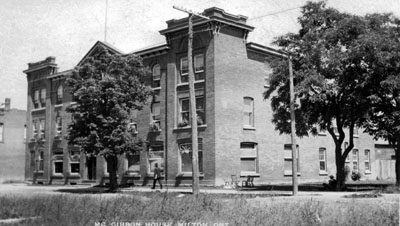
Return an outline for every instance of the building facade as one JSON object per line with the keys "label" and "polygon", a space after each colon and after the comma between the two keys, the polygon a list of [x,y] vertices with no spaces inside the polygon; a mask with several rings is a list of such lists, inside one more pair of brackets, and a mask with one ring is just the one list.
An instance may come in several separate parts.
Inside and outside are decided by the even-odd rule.
{"label": "building facade", "polygon": [[[264,100],[262,94],[268,86],[268,77],[272,71],[268,64],[274,59],[283,56],[279,51],[254,43],[247,43],[248,34],[254,29],[246,23],[247,17],[240,15],[232,15],[219,8],[209,8],[202,13],[211,19],[194,18],[193,60],[195,77],[196,110],[198,115],[199,158],[200,184],[216,186],[222,185],[234,175],[238,177],[255,176],[255,183],[291,182],[291,162],[290,135],[279,135],[272,123],[272,111],[269,100]],[[149,67],[152,73],[143,80],[153,89],[154,93],[151,103],[136,115],[132,125],[137,128],[137,135],[147,141],[147,145],[138,154],[121,156],[119,170],[119,179],[122,184],[146,184],[152,180],[155,163],[159,163],[165,176],[163,182],[177,186],[191,183],[192,178],[190,121],[189,116],[189,98],[187,44],[187,18],[167,21],[167,28],[159,32],[166,37],[166,44],[127,53],[141,56],[145,65]],[[76,183],[88,181],[106,183],[108,178],[107,165],[102,157],[85,156],[79,152],[79,148],[68,146],[65,136],[68,123],[72,118],[64,110],[71,104],[71,97],[65,90],[63,82],[70,71],[58,72],[54,57],[49,57],[43,61],[30,64],[26,72],[28,81],[28,103],[27,124],[29,141],[26,148],[25,176],[29,180],[46,183]],[[326,180],[328,175],[335,174],[334,143],[329,135],[321,132],[318,136],[298,139],[298,162],[300,182],[319,181]],[[364,178],[375,179],[375,145],[373,139],[358,128],[354,142],[355,146],[348,159],[349,166],[352,170],[361,172]],[[97,42],[77,65],[82,64],[87,57],[94,57],[99,54],[102,48],[107,48],[112,54],[125,54],[106,43]]]}
{"label": "building facade", "polygon": [[25,166],[24,162],[25,156],[26,127],[25,123],[26,111],[24,110],[15,109],[11,108],[11,99],[6,97],[5,101],[1,103],[0,110],[0,151],[1,155],[0,162],[0,182],[13,181],[24,181],[24,170]]}

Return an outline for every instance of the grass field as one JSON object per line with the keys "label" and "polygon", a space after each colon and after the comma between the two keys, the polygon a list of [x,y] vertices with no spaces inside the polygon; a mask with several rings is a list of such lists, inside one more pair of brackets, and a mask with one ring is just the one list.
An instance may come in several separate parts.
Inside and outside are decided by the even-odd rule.
{"label": "grass field", "polygon": [[215,194],[201,195],[194,197],[190,195],[179,195],[175,193],[134,193],[130,194],[105,194],[101,195],[77,194],[64,194],[25,196],[6,195],[0,196],[0,219],[34,217],[38,218],[7,225],[105,225],[124,226],[115,222],[140,222],[142,226],[147,222],[154,222],[150,226],[160,226],[164,223],[172,223],[169,225],[178,225],[178,223],[203,223],[211,226],[218,222],[222,225],[318,225],[399,225],[399,205],[398,200],[389,201],[378,198],[350,198],[338,200],[316,200],[309,197],[300,199],[289,197],[261,197],[251,198],[244,196],[223,196]]}

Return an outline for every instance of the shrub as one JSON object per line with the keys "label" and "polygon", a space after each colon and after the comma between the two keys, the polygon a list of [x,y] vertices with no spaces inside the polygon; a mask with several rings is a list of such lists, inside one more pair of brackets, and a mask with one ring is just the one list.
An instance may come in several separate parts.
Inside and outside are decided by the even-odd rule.
{"label": "shrub", "polygon": [[353,171],[351,175],[351,179],[354,181],[356,181],[360,180],[361,176],[361,173],[357,171]]}

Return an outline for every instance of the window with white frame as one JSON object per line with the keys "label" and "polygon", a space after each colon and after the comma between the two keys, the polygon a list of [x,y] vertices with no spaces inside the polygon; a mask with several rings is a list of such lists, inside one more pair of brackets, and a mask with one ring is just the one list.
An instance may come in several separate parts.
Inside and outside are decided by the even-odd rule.
{"label": "window with white frame", "polygon": [[56,116],[56,137],[57,137],[61,138],[62,134],[62,119],[59,115],[57,118]]}
{"label": "window with white frame", "polygon": [[56,155],[54,156],[53,157],[53,174],[58,175],[64,174],[63,173],[63,155]]}
{"label": "window with white frame", "polygon": [[[191,125],[191,121],[189,112],[190,108],[190,99],[188,98],[181,98],[179,101],[180,106],[179,107],[180,112],[179,117],[178,127],[184,127],[189,126]],[[198,96],[200,97],[196,97],[196,103],[197,123],[198,125],[202,125],[205,124],[204,100],[204,96]]]}
{"label": "window with white frame", "polygon": [[57,96],[56,100],[57,104],[58,104],[62,103],[63,95],[63,86],[61,85],[59,85],[57,89]]}
{"label": "window with white frame", "polygon": [[[197,54],[193,56],[194,64],[194,73],[195,79],[196,81],[203,80],[204,80],[204,55],[202,54]],[[186,83],[188,82],[188,78],[189,64],[188,57],[184,57],[180,58],[180,83]]]}
{"label": "window with white frame", "polygon": [[326,174],[327,172],[327,159],[326,148],[319,148],[319,173],[322,174]]}
{"label": "window with white frame", "polygon": [[161,125],[160,121],[161,113],[161,106],[160,102],[152,102],[151,107],[151,113],[152,119],[151,130],[156,132],[161,130]]}
{"label": "window with white frame", "polygon": [[134,134],[138,134],[137,125],[137,123],[135,122],[130,122],[132,123],[128,123],[128,130],[129,132]]}
{"label": "window with white frame", "polygon": [[[204,56],[203,54],[199,54],[194,56],[194,72],[197,73],[204,72]],[[198,80],[197,78],[196,80]]]}
{"label": "window with white frame", "polygon": [[41,89],[40,94],[40,104],[42,108],[44,108],[46,103],[46,89]]}
{"label": "window with white frame", "polygon": [[[183,173],[192,173],[192,143],[180,143],[178,146],[179,150],[180,162],[179,167],[180,165],[180,172]],[[198,162],[199,172],[203,174],[203,150],[201,141],[199,141],[198,146]]]}
{"label": "window with white frame", "polygon": [[[292,176],[292,145],[290,144],[285,144],[284,147],[284,175],[287,176]],[[297,172],[299,175],[300,171],[299,152],[299,145],[296,145],[297,155],[296,154],[297,160]]]}
{"label": "window with white frame", "polygon": [[155,88],[160,87],[161,73],[161,68],[159,64],[155,64],[153,67],[152,72],[152,87]]}
{"label": "window with white frame", "polygon": [[45,137],[45,121],[44,119],[40,119],[39,122],[39,138],[40,138],[44,139]]}
{"label": "window with white frame", "polygon": [[70,163],[69,161],[70,167],[70,173],[73,174],[79,174],[80,172],[80,152],[78,151],[70,151]]}
{"label": "window with white frame", "polygon": [[354,127],[353,130],[353,135],[354,137],[358,137],[359,136],[358,132],[358,128],[356,127]]}
{"label": "window with white frame", "polygon": [[365,149],[364,152],[364,163],[365,173],[371,173],[370,155],[370,151],[369,149]]}
{"label": "window with white frame", "polygon": [[149,147],[148,158],[148,173],[152,175],[154,173],[155,165],[156,163],[162,172],[164,172],[164,152],[163,145],[161,144],[154,144]]}
{"label": "window with white frame", "polygon": [[250,97],[244,97],[243,100],[243,124],[244,128],[254,128],[254,99]]}
{"label": "window with white frame", "polygon": [[38,135],[38,121],[34,120],[33,122],[32,120],[32,137],[33,139],[37,139]]}
{"label": "window with white frame", "polygon": [[240,143],[240,167],[241,175],[254,174],[258,172],[258,168],[257,161],[258,157],[257,148],[257,144],[252,142],[244,142]]}
{"label": "window with white frame", "polygon": [[34,108],[36,109],[40,107],[40,103],[39,90],[35,90],[34,93],[33,104],[34,102]]}
{"label": "window with white frame", "polygon": [[359,158],[359,154],[357,149],[353,149],[352,152],[352,159],[353,167],[353,171],[358,171],[359,167],[358,160]]}

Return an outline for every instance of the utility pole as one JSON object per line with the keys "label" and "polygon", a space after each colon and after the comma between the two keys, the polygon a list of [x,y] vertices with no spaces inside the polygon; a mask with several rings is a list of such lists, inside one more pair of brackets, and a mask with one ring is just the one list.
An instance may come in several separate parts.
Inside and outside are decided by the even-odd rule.
{"label": "utility pole", "polygon": [[293,74],[292,63],[292,58],[290,54],[288,55],[289,67],[289,73],[290,93],[290,106],[291,126],[291,133],[292,153],[292,176],[293,192],[293,196],[297,195],[298,189],[297,166],[298,162],[297,157],[297,147],[295,138],[296,134],[295,129],[295,120],[294,103],[295,105],[294,90]]}
{"label": "utility pole", "polygon": [[108,0],[106,0],[105,11],[105,21],[104,36],[104,42],[107,42],[107,27],[108,11]]}
{"label": "utility pole", "polygon": [[209,18],[201,15],[190,10],[174,6],[173,8],[187,13],[189,14],[188,19],[188,26],[189,30],[188,39],[188,73],[189,85],[190,107],[191,128],[192,134],[192,191],[194,195],[199,195],[199,176],[198,155],[198,137],[196,103],[195,93],[194,88],[194,79],[195,81],[193,70],[192,44],[193,40],[193,27],[192,20],[193,16],[198,16],[206,19],[210,19]]}

